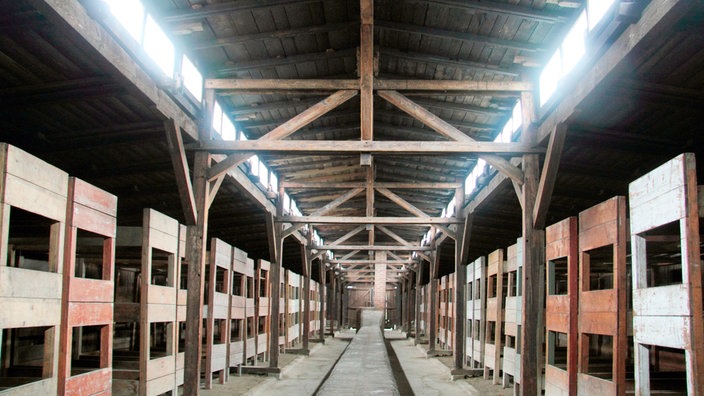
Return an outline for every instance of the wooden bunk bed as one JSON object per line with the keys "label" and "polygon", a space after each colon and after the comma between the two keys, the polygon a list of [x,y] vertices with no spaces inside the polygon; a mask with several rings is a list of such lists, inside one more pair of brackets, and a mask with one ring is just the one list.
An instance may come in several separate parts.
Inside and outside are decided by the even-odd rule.
{"label": "wooden bunk bed", "polygon": [[202,366],[205,378],[204,389],[211,389],[213,376],[217,374],[219,383],[223,384],[228,380],[229,372],[228,357],[229,337],[230,303],[229,292],[231,288],[230,284],[232,276],[232,246],[216,238],[212,238],[210,242],[210,249],[208,259],[208,281],[206,287],[207,298],[202,308],[206,327],[205,336],[205,342],[203,346],[204,362]]}
{"label": "wooden bunk bed", "polygon": [[704,390],[704,336],[702,306],[700,235],[697,179],[695,158],[693,154],[685,153],[671,160],[630,184],[629,189],[630,221],[633,258],[633,318],[635,374],[635,394],[684,391],[690,395],[702,394]]}
{"label": "wooden bunk bed", "polygon": [[[62,280],[64,257],[64,237],[67,208],[68,174],[11,145],[0,143],[0,150],[0,284],[0,335],[8,341],[2,346],[0,390],[3,394],[56,394],[58,383],[59,336],[61,322]],[[29,225],[32,229],[27,232],[22,225]],[[34,233],[41,228],[42,235]]]}
{"label": "wooden bunk bed", "polygon": [[229,351],[229,368],[236,368],[246,363],[245,350],[246,312],[247,262],[247,254],[243,251],[233,247],[232,256],[232,284],[230,292],[230,312],[229,316],[230,324]]}
{"label": "wooden bunk bed", "polygon": [[504,311],[504,275],[503,270],[505,265],[503,249],[499,249],[489,254],[487,267],[486,310],[485,348],[484,363],[484,378],[489,379],[491,374],[493,384],[499,384],[501,376],[502,365],[502,350]]}
{"label": "wooden bunk bed", "polygon": [[58,394],[91,395],[110,392],[112,375],[113,298],[114,294],[114,271],[117,201],[116,197],[79,179],[69,178],[64,255],[63,289],[58,388]]}
{"label": "wooden bunk bed", "polygon": [[505,389],[512,380],[516,389],[516,394],[519,394],[518,390],[521,370],[520,343],[521,336],[520,332],[522,320],[522,287],[523,247],[522,238],[518,238],[517,243],[507,248],[507,258],[504,273],[508,280],[507,289],[507,295],[505,301],[505,323],[504,328],[505,334],[503,352],[503,369],[502,384]]}
{"label": "wooden bunk bed", "polygon": [[546,291],[546,339],[547,343],[545,377],[545,389],[547,395],[572,395],[577,393],[578,303],[578,223],[576,217],[570,217],[546,228],[546,270],[547,274]]}
{"label": "wooden bunk bed", "polygon": [[471,369],[483,368],[485,347],[486,313],[486,257],[481,257],[469,264],[467,271],[468,277],[467,294],[467,321],[468,325],[466,330],[467,338],[466,344],[467,358],[467,364]]}

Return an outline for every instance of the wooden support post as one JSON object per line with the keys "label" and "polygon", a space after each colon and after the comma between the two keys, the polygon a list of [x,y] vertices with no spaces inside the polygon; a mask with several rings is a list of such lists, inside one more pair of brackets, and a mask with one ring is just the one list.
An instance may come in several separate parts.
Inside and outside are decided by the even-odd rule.
{"label": "wooden support post", "polygon": [[423,275],[422,276],[423,266],[423,260],[419,259],[417,267],[416,275],[415,308],[415,337],[414,344],[417,345],[420,343],[420,334],[421,314],[420,309],[422,302],[421,283]]}
{"label": "wooden support post", "polygon": [[437,277],[439,262],[439,253],[437,249],[432,253],[430,267],[429,295],[430,299],[428,313],[429,311],[429,329],[428,334],[429,348],[428,353],[434,353],[436,348],[437,328],[437,303],[438,281]]}
{"label": "wooden support post", "polygon": [[[454,350],[455,370],[461,370],[464,368],[466,356],[465,349],[465,340],[464,327],[466,320],[466,298],[465,294],[467,271],[468,249],[469,242],[471,235],[472,219],[471,215],[465,219],[465,223],[463,229],[458,230],[457,237],[455,244],[455,285],[454,283],[455,294],[453,303],[454,307]],[[464,189],[459,187],[456,196],[456,201],[461,199],[456,213],[461,213],[461,206],[464,196]]]}
{"label": "wooden support post", "polygon": [[400,321],[401,331],[405,331],[405,326],[407,313],[405,308],[403,302],[408,299],[407,290],[406,291],[407,281],[406,277],[402,277],[401,282],[399,296],[400,294],[398,309],[400,313],[399,318],[400,316]]}
{"label": "wooden support post", "polygon": [[[520,394],[525,396],[541,394],[541,382],[539,378],[542,374],[541,365],[541,349],[544,324],[543,310],[544,284],[545,231],[535,228],[533,215],[540,176],[539,163],[539,156],[534,154],[523,155],[523,164],[524,182],[522,190],[523,278],[523,298],[522,303],[523,309],[521,343],[522,348],[521,355]],[[534,95],[530,92],[522,92],[521,97],[523,112],[523,126],[521,140],[525,145],[536,145],[536,130],[530,124],[536,119],[535,110]]]}
{"label": "wooden support post", "polygon": [[203,277],[205,269],[208,210],[208,183],[206,175],[210,160],[210,155],[204,152],[195,154],[194,169],[194,181],[193,185],[197,215],[196,224],[188,224],[187,229],[187,248],[188,276],[186,342],[189,347],[185,348],[184,365],[184,395],[197,395],[200,385],[200,374],[202,339],[202,300],[204,292],[204,281]]}
{"label": "wooden support post", "polygon": [[411,329],[411,325],[413,316],[412,313],[413,303],[414,299],[412,299],[413,282],[414,278],[414,273],[409,271],[408,280],[406,283],[408,292],[407,293],[407,297],[405,301],[406,307],[406,316],[405,331],[410,333]]}
{"label": "wooden support post", "polygon": [[[282,262],[282,258],[283,240],[280,235],[280,225],[275,223],[273,214],[267,213],[266,218],[267,232],[269,244],[270,256],[272,259],[270,271],[271,297],[270,305],[271,309],[270,326],[270,343],[269,345],[270,353],[269,368],[278,368],[279,354],[279,328],[280,300],[280,286]],[[277,211],[282,211],[282,204],[277,205]]]}
{"label": "wooden support post", "polygon": [[360,0],[360,15],[361,19],[360,32],[359,68],[360,84],[360,118],[361,140],[365,140],[369,141],[373,140],[373,90],[374,80],[373,37],[374,36],[373,15],[374,7],[373,0]]}
{"label": "wooden support post", "polygon": [[321,342],[324,342],[325,334],[326,311],[327,307],[326,292],[327,287],[326,274],[325,264],[323,260],[320,260],[319,265],[320,287],[320,313],[319,317],[320,321],[319,338]]}
{"label": "wooden support post", "polygon": [[335,327],[335,323],[337,315],[336,316],[337,311],[336,306],[337,284],[336,280],[337,280],[335,275],[334,270],[331,270],[331,284],[330,307],[330,317],[331,321],[330,326],[330,335],[334,337]]}

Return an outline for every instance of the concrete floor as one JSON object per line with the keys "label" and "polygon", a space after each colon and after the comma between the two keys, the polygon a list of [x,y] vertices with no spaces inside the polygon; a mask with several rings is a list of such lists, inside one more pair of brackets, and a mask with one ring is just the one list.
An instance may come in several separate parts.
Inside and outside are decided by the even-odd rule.
{"label": "concrete floor", "polygon": [[[236,376],[231,374],[229,383],[222,385],[215,384],[212,390],[202,390],[200,394],[206,396],[242,395],[283,396],[304,396],[313,395],[320,389],[320,394],[349,395],[407,395],[411,392],[392,393],[387,389],[364,389],[364,385],[371,383],[368,379],[382,371],[378,369],[361,371],[359,376],[348,376],[349,384],[342,389],[325,388],[321,385],[328,375],[333,376],[332,369],[349,344],[348,340],[355,335],[355,331],[343,331],[334,338],[328,337],[324,344],[312,344],[310,356],[279,355],[282,368],[281,378],[251,375]],[[511,395],[514,389],[504,389],[480,378],[450,381],[450,368],[437,358],[427,358],[423,347],[414,345],[413,340],[405,338],[405,334],[398,331],[385,331],[385,335],[390,341],[390,345],[399,361],[409,385],[414,395]],[[353,364],[346,369],[352,371],[361,366]],[[375,346],[378,349],[386,351],[383,344]]]}

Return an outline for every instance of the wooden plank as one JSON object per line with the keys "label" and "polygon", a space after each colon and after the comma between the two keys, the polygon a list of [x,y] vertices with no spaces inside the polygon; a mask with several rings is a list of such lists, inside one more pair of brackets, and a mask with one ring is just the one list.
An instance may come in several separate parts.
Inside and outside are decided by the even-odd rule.
{"label": "wooden plank", "polygon": [[280,90],[282,91],[291,90],[354,90],[359,89],[359,80],[351,79],[206,79],[204,83],[205,88],[209,88],[217,90],[229,90],[233,91],[246,90]]}
{"label": "wooden plank", "polygon": [[[281,180],[280,185],[289,189],[328,189],[366,187],[366,182],[346,182],[342,183],[312,182],[282,181]],[[455,189],[462,183],[449,183],[433,182],[429,183],[425,182],[409,182],[405,183],[401,182],[380,182],[376,181],[374,185],[381,188],[394,189]]]}
{"label": "wooden plank", "polygon": [[546,156],[541,174],[535,201],[535,207],[533,210],[533,226],[536,228],[544,228],[558,171],[563,148],[568,128],[566,124],[558,124],[553,132],[550,136]]}
{"label": "wooden plank", "polygon": [[401,246],[383,245],[315,245],[311,248],[321,250],[356,250],[389,251],[430,251],[435,249],[428,246],[421,246],[405,245]]}
{"label": "wooden plank", "polygon": [[373,100],[374,78],[374,18],[373,14],[374,8],[373,0],[360,0],[360,14],[361,18],[360,33],[359,65],[358,67],[360,78],[359,77],[360,100],[360,120],[361,140],[365,141],[369,141],[373,140]]}
{"label": "wooden plank", "polygon": [[[358,92],[351,90],[341,90],[324,99],[271,131],[255,141],[261,143],[269,141],[275,141],[286,138],[300,129],[314,121],[321,116],[332,110],[356,95]],[[212,180],[227,172],[232,168],[251,157],[253,154],[245,153],[247,154],[234,154],[212,166],[208,171],[208,179]]]}
{"label": "wooden plank", "polygon": [[188,163],[179,126],[172,119],[164,122],[167,144],[173,168],[177,186],[185,218],[187,224],[195,224],[196,220],[196,216],[195,199],[192,186]]}
{"label": "wooden plank", "polygon": [[[380,96],[419,121],[442,135],[458,142],[474,142],[474,140],[465,134],[427,110],[424,109],[412,101],[395,91],[387,91],[381,90],[377,92]],[[506,159],[492,155],[484,155],[480,157],[513,180],[522,185],[523,181],[523,171],[510,164]]]}
{"label": "wooden plank", "polygon": [[[344,155],[368,153],[374,154],[403,155],[409,155],[413,154],[424,155],[477,154],[486,160],[487,154],[497,153],[509,155],[519,155],[527,153],[541,153],[546,151],[542,148],[529,146],[519,143],[506,143],[466,141],[453,142],[431,141],[347,141],[327,140],[267,140],[262,138],[257,140],[239,141],[209,141],[190,146],[191,151],[207,151],[214,154],[237,153],[232,155],[241,155],[239,162],[235,161],[233,167],[254,154],[239,154],[252,152],[283,153],[309,153],[333,155]],[[215,166],[209,175],[216,176],[229,170],[219,166],[224,160]],[[502,161],[492,161],[498,164],[497,169],[507,168],[501,165],[505,160],[496,156]],[[518,177],[514,171],[509,171],[512,178]]]}
{"label": "wooden plank", "polygon": [[[321,216],[326,214],[348,201],[355,196],[362,192],[363,188],[354,188],[332,201],[320,208],[312,212],[310,216]],[[303,228],[304,224],[294,224],[289,227],[283,231],[282,238],[286,238],[287,236],[300,229]]]}
{"label": "wooden plank", "polygon": [[424,225],[433,224],[460,224],[463,222],[455,218],[419,217],[361,217],[349,216],[345,217],[327,216],[281,216],[274,219],[278,223],[289,223],[326,224],[383,224],[406,225],[411,225],[420,224]]}

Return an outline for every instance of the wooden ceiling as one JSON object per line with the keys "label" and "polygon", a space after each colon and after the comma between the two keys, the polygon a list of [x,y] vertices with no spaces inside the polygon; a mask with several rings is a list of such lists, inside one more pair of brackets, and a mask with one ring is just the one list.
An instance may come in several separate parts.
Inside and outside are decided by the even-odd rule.
{"label": "wooden ceiling", "polygon": [[[143,208],[150,207],[185,221],[162,123],[169,117],[155,91],[181,106],[178,111],[195,121],[200,110],[181,93],[147,74],[154,66],[143,60],[137,62],[145,72],[125,72],[130,65],[115,63],[93,42],[59,16],[49,0],[0,0],[0,115],[2,140],[16,145],[45,160],[118,196],[120,225],[137,225]],[[567,121],[568,132],[547,222],[551,224],[617,194],[626,194],[628,182],[684,150],[701,153],[700,113],[704,83],[704,38],[700,33],[703,13],[701,2],[682,2],[614,66],[603,81],[590,87],[586,79],[625,30],[639,25],[640,11],[649,2],[637,2],[635,17],[627,12],[613,18],[594,40],[592,54],[603,55],[584,65],[568,83],[570,87],[588,86],[589,91],[557,94],[580,99],[560,121]],[[534,79],[580,10],[573,3],[539,0],[477,1],[378,0],[374,2],[373,43],[374,72],[377,80],[430,80],[508,82]],[[247,0],[229,1],[143,0],[176,44],[194,61],[206,77],[220,79],[359,79],[358,50],[360,46],[360,0]],[[395,217],[412,215],[398,201],[416,208],[432,217],[438,217],[456,193],[452,185],[462,183],[478,157],[473,154],[413,154],[407,155],[374,154],[372,180],[376,183],[448,183],[447,188],[374,190],[374,216]],[[369,180],[370,167],[360,165],[360,155],[323,152],[264,152],[259,155],[283,182],[305,216]],[[504,126],[518,97],[517,91],[425,91],[403,90],[406,97],[471,138],[482,142],[491,141]],[[252,257],[270,259],[262,202],[267,187],[227,179],[211,207],[209,233],[248,252]],[[218,90],[218,101],[250,140],[259,138],[335,92],[331,90],[293,90]],[[520,206],[511,184],[497,181],[465,198],[474,215],[469,256],[476,257],[513,243],[520,233]],[[445,138],[374,92],[373,141],[416,142],[448,142]],[[360,141],[361,95],[357,95],[289,136],[289,140]],[[429,227],[424,225],[373,227],[376,244],[418,243]],[[105,42],[119,38],[119,30],[97,0],[81,1],[98,22]],[[367,215],[369,199],[363,190],[327,215],[351,217]],[[355,231],[356,225],[326,224],[315,227],[327,243]],[[286,239],[284,265],[300,272],[300,251],[296,240]],[[451,273],[455,256],[451,239],[444,239],[440,273]],[[347,240],[346,245],[367,245],[370,239],[366,228]],[[551,110],[562,111],[560,102],[541,111],[539,124],[551,121]],[[194,135],[185,134],[186,145],[195,143]],[[137,51],[126,45],[126,52],[140,59]],[[145,87],[134,83],[138,78],[153,84]],[[361,259],[369,255],[363,251],[351,257]],[[402,260],[410,253],[397,251]]]}

